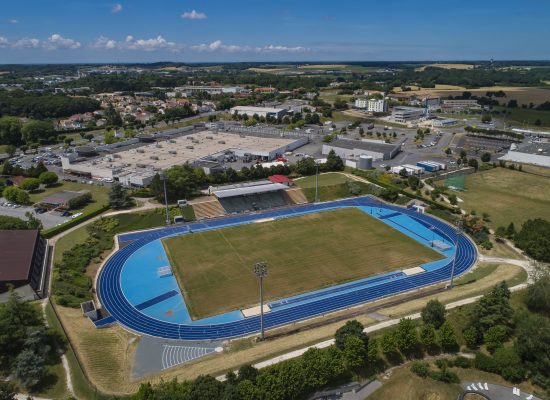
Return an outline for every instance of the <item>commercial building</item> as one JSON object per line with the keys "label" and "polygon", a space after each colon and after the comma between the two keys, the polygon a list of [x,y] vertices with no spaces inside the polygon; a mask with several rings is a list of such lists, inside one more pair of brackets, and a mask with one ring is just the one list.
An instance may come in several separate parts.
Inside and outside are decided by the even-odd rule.
{"label": "commercial building", "polygon": [[476,100],[464,99],[460,99],[456,100],[443,100],[443,103],[440,109],[444,112],[454,112],[467,110],[472,109],[480,109],[481,107]]}
{"label": "commercial building", "polygon": [[391,172],[395,174],[400,174],[404,169],[406,172],[407,176],[416,175],[420,175],[424,172],[424,168],[417,166],[416,166],[409,164],[403,164],[405,165],[400,165],[392,167],[391,168]]}
{"label": "commercial building", "polygon": [[542,142],[537,143],[532,143],[521,146],[515,144],[511,144],[510,151],[504,156],[499,158],[499,160],[521,163],[537,165],[546,167],[550,167],[550,143]]}
{"label": "commercial building", "polygon": [[435,172],[441,170],[445,170],[446,168],[446,164],[437,162],[429,161],[420,161],[416,163],[416,166],[419,167],[424,168],[426,171],[431,172]]}
{"label": "commercial building", "polygon": [[208,170],[219,168],[215,165],[224,161],[228,155],[250,159],[255,158],[264,161],[272,160],[288,151],[291,151],[309,142],[307,137],[287,137],[236,134],[225,132],[216,132],[205,130],[200,132],[176,137],[165,137],[161,135],[155,135],[153,139],[158,141],[140,146],[136,144],[127,149],[114,149],[108,154],[90,159],[81,159],[74,153],[63,155],[61,161],[64,172],[87,176],[96,179],[105,179],[118,181],[127,186],[147,186],[156,174],[173,166],[202,161],[209,161],[215,163],[208,163]]}
{"label": "commercial building", "polygon": [[432,126],[433,127],[447,127],[455,125],[459,122],[457,119],[451,118],[447,118],[437,117],[431,120]]}
{"label": "commercial building", "polygon": [[425,109],[421,108],[399,106],[393,108],[392,113],[392,117],[395,122],[403,123],[407,123],[421,118],[425,115]]}
{"label": "commercial building", "polygon": [[0,230],[0,252],[1,256],[0,269],[0,300],[5,300],[9,287],[13,287],[23,298],[31,299],[40,297],[44,292],[47,252],[47,243],[45,239],[41,237],[38,230]]}
{"label": "commercial building", "polygon": [[374,161],[381,160],[388,160],[394,158],[399,152],[401,148],[401,144],[390,144],[379,141],[371,140],[357,140],[341,139],[339,138],[329,143],[323,144],[322,151],[322,155],[327,155],[333,149],[337,155],[344,159],[358,160],[363,155],[372,157]]}
{"label": "commercial building", "polygon": [[258,117],[265,117],[282,118],[287,114],[288,110],[284,108],[266,107],[244,106],[236,106],[230,109],[230,114],[245,115],[251,117],[254,115],[258,115]]}
{"label": "commercial building", "polygon": [[215,94],[231,93],[233,94],[242,92],[246,90],[241,87],[209,86],[184,86],[180,87],[176,87],[173,91],[183,93],[189,96],[198,93],[204,92],[210,94],[217,95]]}

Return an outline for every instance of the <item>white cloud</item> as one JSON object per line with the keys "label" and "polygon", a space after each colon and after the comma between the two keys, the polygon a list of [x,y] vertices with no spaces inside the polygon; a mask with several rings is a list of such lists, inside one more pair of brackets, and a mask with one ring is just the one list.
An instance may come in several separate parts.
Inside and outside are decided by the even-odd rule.
{"label": "white cloud", "polygon": [[41,46],[41,42],[39,39],[33,38],[22,38],[12,43],[12,47],[18,49],[25,49],[38,48]]}
{"label": "white cloud", "polygon": [[214,52],[218,51],[230,53],[244,52],[267,53],[297,53],[310,51],[310,49],[300,46],[292,47],[277,45],[271,45],[260,47],[233,45],[227,45],[222,43],[221,40],[217,40],[209,44],[204,44],[194,45],[190,47],[192,50],[202,52]]}
{"label": "white cloud", "polygon": [[168,41],[160,35],[155,38],[147,39],[136,39],[132,36],[127,36],[124,42],[120,44],[121,48],[132,50],[151,51],[155,51],[163,49],[173,51],[180,51],[182,46],[177,44],[173,42]]}
{"label": "white cloud", "polygon": [[42,43],[43,47],[48,50],[67,49],[77,49],[81,47],[81,43],[73,39],[67,38],[62,37],[61,35],[56,33],[51,35],[47,40]]}
{"label": "white cloud", "polygon": [[9,44],[9,42],[7,38],[0,36],[0,48],[4,48],[8,46]]}
{"label": "white cloud", "polygon": [[12,18],[13,19],[9,19],[8,22],[11,24],[17,24],[20,22],[16,19]]}
{"label": "white cloud", "polygon": [[206,19],[207,17],[207,15],[205,13],[201,12],[197,12],[197,11],[193,9],[193,10],[189,12],[185,12],[180,16],[184,19],[199,20]]}
{"label": "white cloud", "polygon": [[122,11],[123,10],[123,6],[119,3],[117,3],[113,5],[111,11],[113,13],[118,13]]}
{"label": "white cloud", "polygon": [[108,49],[106,50],[116,49],[118,45],[116,41],[104,36],[100,36],[100,37],[90,44],[90,47],[96,49]]}

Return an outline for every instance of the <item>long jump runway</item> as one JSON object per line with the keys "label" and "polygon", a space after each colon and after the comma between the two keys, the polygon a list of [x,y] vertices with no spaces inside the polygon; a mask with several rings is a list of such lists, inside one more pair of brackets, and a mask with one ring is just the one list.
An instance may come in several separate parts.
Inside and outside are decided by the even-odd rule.
{"label": "long jump runway", "polygon": [[164,237],[245,224],[268,218],[280,218],[347,207],[368,208],[374,216],[411,237],[426,244],[426,234],[415,232],[412,227],[416,226],[433,233],[440,240],[451,245],[443,262],[436,262],[422,273],[407,275],[399,272],[367,278],[363,283],[356,281],[313,292],[274,301],[270,311],[264,314],[264,327],[268,329],[302,320],[424,287],[450,279],[453,261],[456,256],[455,276],[461,275],[474,265],[477,258],[476,246],[464,235],[458,236],[458,246],[455,252],[456,231],[454,227],[430,215],[418,213],[414,210],[382,203],[369,196],[355,198],[241,215],[194,223],[185,225],[119,235],[119,242],[129,243],[112,255],[102,268],[97,283],[97,292],[101,305],[112,315],[95,323],[99,327],[117,323],[136,333],[168,339],[187,340],[220,340],[252,334],[260,330],[260,316],[220,319],[211,323],[198,321],[179,323],[152,317],[144,309],[153,303],[182,295],[176,290],[148,301],[136,304],[128,299],[124,292],[123,271],[126,261],[145,246]]}

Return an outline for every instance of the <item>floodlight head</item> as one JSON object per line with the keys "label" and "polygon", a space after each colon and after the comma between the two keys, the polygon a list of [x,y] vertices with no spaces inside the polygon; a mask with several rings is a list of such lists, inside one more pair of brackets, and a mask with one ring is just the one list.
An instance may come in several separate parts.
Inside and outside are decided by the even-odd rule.
{"label": "floodlight head", "polygon": [[267,266],[267,262],[263,261],[264,262],[259,262],[254,265],[254,274],[259,278],[263,278],[267,277],[268,271]]}

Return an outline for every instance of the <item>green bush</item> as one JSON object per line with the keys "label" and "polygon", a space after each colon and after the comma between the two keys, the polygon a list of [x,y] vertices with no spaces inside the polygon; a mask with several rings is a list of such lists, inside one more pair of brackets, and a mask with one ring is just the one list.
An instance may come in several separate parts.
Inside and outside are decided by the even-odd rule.
{"label": "green bush", "polygon": [[430,372],[428,363],[420,361],[413,361],[411,364],[410,370],[415,374],[423,378],[424,378],[428,376]]}
{"label": "green bush", "polygon": [[435,371],[431,372],[429,376],[433,379],[439,381],[446,383],[460,383],[460,378],[453,372],[446,369],[442,369],[444,370]]}
{"label": "green bush", "polygon": [[452,366],[456,367],[461,368],[467,369],[472,367],[472,360],[465,357],[459,356],[452,360]]}
{"label": "green bush", "polygon": [[68,204],[70,209],[72,210],[81,208],[88,204],[88,203],[92,201],[92,197],[91,193],[88,192],[81,195],[70,200],[69,200]]}
{"label": "green bush", "polygon": [[474,368],[487,372],[494,373],[499,373],[499,369],[497,364],[492,357],[480,352],[479,351],[476,355],[474,362]]}

